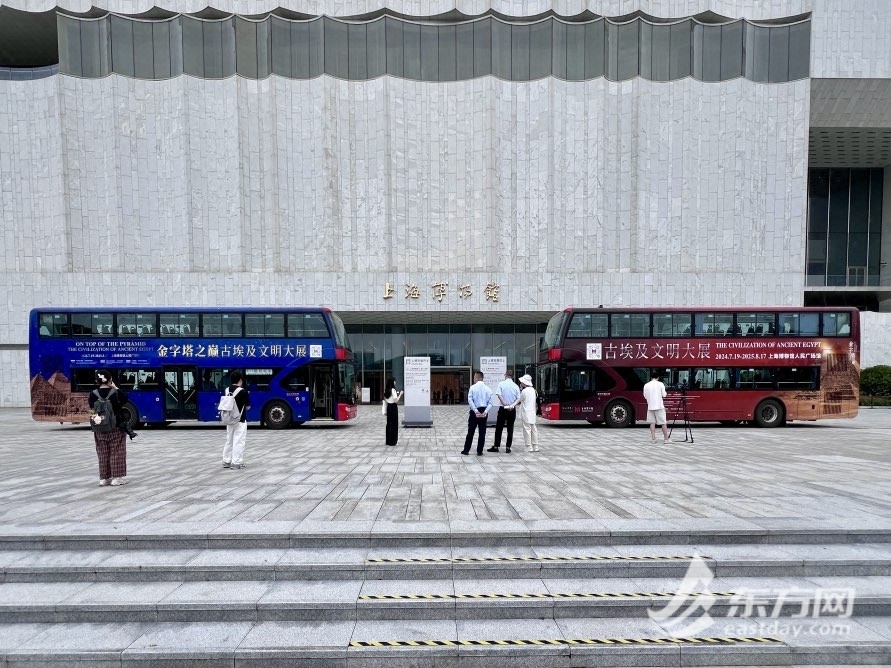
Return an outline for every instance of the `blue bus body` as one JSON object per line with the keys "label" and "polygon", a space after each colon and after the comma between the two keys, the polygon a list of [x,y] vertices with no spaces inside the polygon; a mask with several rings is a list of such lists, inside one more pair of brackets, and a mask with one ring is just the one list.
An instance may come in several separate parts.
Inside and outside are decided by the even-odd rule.
{"label": "blue bus body", "polygon": [[246,418],[277,429],[315,419],[342,421],[356,417],[352,356],[340,318],[328,309],[200,308],[129,308],[89,309],[37,308],[30,312],[29,330],[32,415],[35,420],[81,423],[88,420],[88,393],[94,388],[94,372],[101,368],[111,369],[129,399],[127,408],[130,424],[182,421],[218,422],[217,404],[233,369],[242,370],[252,402]]}

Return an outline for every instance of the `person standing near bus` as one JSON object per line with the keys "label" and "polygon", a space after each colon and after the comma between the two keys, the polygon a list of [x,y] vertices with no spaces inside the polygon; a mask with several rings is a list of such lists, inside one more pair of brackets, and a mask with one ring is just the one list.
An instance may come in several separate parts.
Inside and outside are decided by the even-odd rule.
{"label": "person standing near bus", "polygon": [[403,393],[395,388],[396,378],[390,377],[387,382],[384,394],[384,400],[386,404],[386,446],[396,446],[398,441],[398,403]]}
{"label": "person standing near bus", "polygon": [[506,428],[507,432],[506,445],[506,453],[511,453],[511,449],[516,412],[513,405],[519,396],[520,389],[513,380],[513,370],[507,369],[504,375],[504,380],[500,382],[496,391],[496,396],[500,403],[498,410],[495,430],[494,445],[487,450],[491,452],[499,452],[502,432]]}
{"label": "person standing near bus", "polygon": [[493,395],[491,390],[483,381],[485,375],[481,372],[474,372],[474,383],[468,391],[468,403],[469,407],[468,430],[462,455],[468,455],[473,440],[474,432],[478,430],[477,455],[481,457],[484,453],[484,443],[489,409],[491,405]]}
{"label": "person standing near bus", "polygon": [[538,445],[537,426],[537,395],[534,389],[530,375],[527,374],[519,379],[521,391],[513,406],[520,407],[519,412],[523,428],[524,440],[528,451],[535,452],[539,451]]}
{"label": "person standing near bus", "polygon": [[250,406],[249,391],[244,388],[243,373],[239,370],[233,370],[230,375],[231,384],[228,389],[228,393],[234,397],[236,405],[242,415],[239,422],[235,424],[226,424],[227,434],[223,452],[223,468],[240,469],[247,468],[243,461],[247,432],[246,418],[247,410]]}
{"label": "person standing near bus", "polygon": [[666,413],[663,400],[667,395],[665,387],[661,380],[661,372],[655,369],[651,375],[651,380],[645,384],[643,392],[645,398],[647,402],[647,417],[652,443],[656,443],[656,425],[660,425],[663,436],[664,443],[670,443],[666,417]]}
{"label": "person standing near bus", "polygon": [[[107,431],[93,431],[99,466],[99,486],[119,486],[127,483],[126,452],[126,422],[123,418],[122,408],[127,399],[125,393],[116,386],[111,371],[101,370],[96,373],[96,382],[99,386],[89,394],[89,405],[91,412],[98,400],[108,401],[114,414],[116,427]],[[90,419],[98,422],[102,418],[94,415]]]}

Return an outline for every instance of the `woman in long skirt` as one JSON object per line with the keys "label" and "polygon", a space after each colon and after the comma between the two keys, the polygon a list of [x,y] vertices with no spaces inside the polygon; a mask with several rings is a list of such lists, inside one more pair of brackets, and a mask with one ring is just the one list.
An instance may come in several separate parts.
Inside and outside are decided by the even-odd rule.
{"label": "woman in long skirt", "polygon": [[[120,426],[109,431],[93,432],[99,464],[99,486],[117,486],[126,484],[126,440],[127,434]],[[89,403],[91,410],[100,398],[105,400],[110,398],[118,425],[122,425],[122,407],[127,397],[115,384],[110,371],[103,370],[96,373],[96,381],[99,387],[90,394]]]}
{"label": "woman in long skirt", "polygon": [[386,404],[387,411],[386,415],[387,419],[386,430],[386,445],[391,446],[395,446],[398,441],[398,403],[403,393],[396,390],[395,385],[396,381],[394,377],[390,377],[387,382],[386,388],[384,394],[384,400]]}

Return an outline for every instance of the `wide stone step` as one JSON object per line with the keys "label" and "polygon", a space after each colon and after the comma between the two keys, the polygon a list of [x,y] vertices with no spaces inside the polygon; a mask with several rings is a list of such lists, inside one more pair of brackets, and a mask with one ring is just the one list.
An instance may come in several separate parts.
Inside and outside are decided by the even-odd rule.
{"label": "wide stone step", "polygon": [[609,617],[645,617],[648,610],[706,602],[712,617],[750,616],[761,613],[778,617],[809,616],[827,610],[862,616],[891,616],[891,577],[819,578],[730,578],[713,580],[703,592],[688,592],[682,580],[648,579],[625,579],[413,580],[353,580],[112,583],[9,583],[0,585],[0,622],[33,623],[137,621],[144,622],[268,621],[395,619],[453,619]]}
{"label": "wide stone step", "polygon": [[886,544],[862,544],[645,546],[549,545],[478,548],[474,547],[233,549],[10,550],[0,551],[0,576],[3,582],[247,580],[372,579],[477,579],[556,577],[573,578],[682,577],[697,557],[716,577],[874,576],[891,575],[891,551]]}
{"label": "wide stone step", "polygon": [[[146,526],[112,525],[79,525],[73,533],[70,525],[46,526],[24,524],[5,526],[0,534],[0,550],[209,549],[267,548],[272,549],[306,548],[453,547],[531,546],[550,544],[573,545],[644,545],[823,544],[891,543],[891,530],[882,522],[875,528],[834,526],[817,523],[810,526],[800,520],[788,525],[781,523],[774,528],[706,528],[675,526],[669,521],[652,522],[655,528],[633,528],[634,521],[615,527],[606,527],[600,522],[588,520],[565,521],[491,522],[497,526],[481,531],[477,522],[298,522],[203,524],[196,525],[152,523]],[[263,532],[253,528],[261,524],[267,528]],[[733,525],[731,519],[722,525]]]}
{"label": "wide stone step", "polygon": [[10,667],[26,664],[43,668],[108,666],[185,668],[189,667],[272,668],[301,665],[324,666],[520,666],[525,665],[567,667],[606,665],[651,666],[881,664],[891,662],[891,617],[856,617],[838,620],[714,620],[695,634],[677,635],[650,618],[629,617],[617,619],[593,618],[555,619],[454,619],[413,621],[195,622],[190,623],[156,622],[29,624],[0,624],[0,660]]}

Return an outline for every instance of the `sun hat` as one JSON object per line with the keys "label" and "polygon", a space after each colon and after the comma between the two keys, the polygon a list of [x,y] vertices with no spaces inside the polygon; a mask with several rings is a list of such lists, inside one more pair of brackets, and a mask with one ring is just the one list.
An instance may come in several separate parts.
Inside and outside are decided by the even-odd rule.
{"label": "sun hat", "polygon": [[531,377],[529,374],[525,374],[527,375],[522,376],[519,380],[520,383],[530,387],[534,386],[533,385]]}

